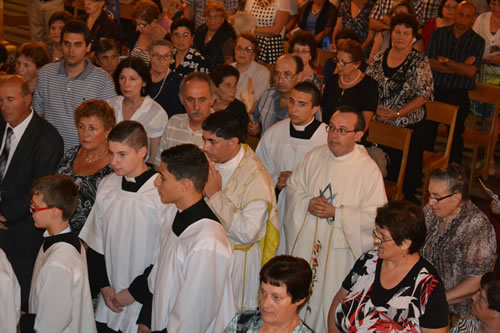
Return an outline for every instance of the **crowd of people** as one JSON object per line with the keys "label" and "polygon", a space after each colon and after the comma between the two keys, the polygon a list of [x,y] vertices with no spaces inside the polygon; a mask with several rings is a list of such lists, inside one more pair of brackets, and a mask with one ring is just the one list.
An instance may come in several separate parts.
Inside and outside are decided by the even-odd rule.
{"label": "crowd of people", "polygon": [[[63,9],[61,0],[38,1],[40,6],[29,5],[32,40],[17,47],[14,65],[10,65],[6,51],[0,48],[0,332],[224,332],[228,333],[287,332],[294,333],[327,332],[500,332],[500,272],[492,272],[498,247],[493,220],[500,212],[500,204],[492,203],[488,218],[470,199],[462,158],[465,118],[471,110],[483,116],[484,127],[495,126],[490,105],[469,102],[468,93],[478,81],[500,86],[500,0],[457,1],[453,0],[303,0],[191,1],[163,9],[163,1],[140,0],[133,4],[132,23],[115,15],[116,3],[105,0],[84,0],[84,14],[75,19]],[[402,152],[379,145],[390,161],[385,170],[373,159],[367,137],[372,121],[413,130],[403,187],[404,201],[388,201],[383,181],[398,178]],[[423,150],[433,150],[438,125],[426,119],[426,102],[439,101],[459,106],[449,166],[431,171],[428,188],[422,188]],[[315,61],[321,49],[334,53],[321,69]],[[429,200],[420,205],[419,188]],[[246,142],[250,136],[255,143],[255,151]]]}

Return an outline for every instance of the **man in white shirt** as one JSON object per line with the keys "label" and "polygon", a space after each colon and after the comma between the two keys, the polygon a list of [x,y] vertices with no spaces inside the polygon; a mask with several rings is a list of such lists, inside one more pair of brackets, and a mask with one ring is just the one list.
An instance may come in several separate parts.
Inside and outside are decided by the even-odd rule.
{"label": "man in white shirt", "polygon": [[295,170],[288,182],[284,224],[287,254],[300,257],[310,262],[313,270],[313,291],[311,297],[301,311],[301,316],[310,327],[317,332],[325,332],[330,304],[335,294],[354,263],[362,253],[373,247],[372,231],[375,224],[376,209],[387,202],[382,175],[377,165],[370,157],[363,146],[355,143],[362,138],[366,122],[361,112],[347,106],[340,106],[329,121],[327,144],[319,146],[309,152]]}
{"label": "man in white shirt", "polygon": [[203,123],[204,150],[210,161],[209,177],[204,189],[204,193],[209,206],[218,218],[224,228],[233,247],[232,263],[233,263],[232,277],[234,292],[239,310],[255,309],[258,305],[257,300],[259,281],[259,272],[262,265],[274,255],[279,242],[279,226],[273,182],[265,168],[250,147],[244,144],[245,130],[239,119],[228,111],[221,111],[210,115]]}
{"label": "man in white shirt", "polygon": [[285,189],[289,177],[304,157],[312,148],[324,144],[327,140],[326,124],[315,119],[315,115],[319,110],[320,92],[311,82],[301,82],[294,87],[290,95],[288,103],[288,118],[277,123],[264,133],[256,149],[256,153],[273,179],[278,200],[278,213],[280,221],[280,246],[277,254],[285,254],[285,240],[283,228],[283,223],[286,195]]}
{"label": "man in white shirt", "polygon": [[160,141],[160,146],[155,157],[154,164],[159,166],[161,161],[161,152],[167,149],[178,145],[191,143],[201,148],[203,147],[202,128],[202,123],[213,111],[211,107],[215,99],[215,87],[208,74],[199,72],[193,72],[184,77],[180,85],[179,92],[180,99],[187,113],[172,116],[169,120]]}

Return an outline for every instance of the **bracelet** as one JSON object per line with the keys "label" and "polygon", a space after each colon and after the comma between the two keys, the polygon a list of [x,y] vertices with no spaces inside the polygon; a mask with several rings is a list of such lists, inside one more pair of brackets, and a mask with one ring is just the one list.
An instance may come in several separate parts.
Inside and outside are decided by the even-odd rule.
{"label": "bracelet", "polygon": [[398,110],[396,113],[397,118],[401,117],[400,116],[400,112]]}

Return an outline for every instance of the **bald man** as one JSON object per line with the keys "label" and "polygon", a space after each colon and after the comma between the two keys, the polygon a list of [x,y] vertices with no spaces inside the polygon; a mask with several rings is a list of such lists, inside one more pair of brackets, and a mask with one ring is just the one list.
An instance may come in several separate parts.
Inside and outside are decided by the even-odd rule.
{"label": "bald man", "polygon": [[276,123],[288,117],[288,105],[290,94],[295,85],[302,80],[302,73],[304,66],[302,60],[297,56],[289,54],[285,54],[279,58],[276,63],[274,73],[272,73],[274,85],[265,91],[259,100],[257,106],[252,114],[253,120],[249,123],[248,131],[250,135],[255,135],[264,134],[266,130]]}
{"label": "bald man", "polygon": [[21,288],[21,303],[24,307],[27,303],[32,273],[36,256],[42,242],[42,231],[35,229],[33,220],[30,212],[31,186],[36,179],[54,173],[63,153],[63,140],[55,128],[31,109],[31,97],[29,86],[22,77],[13,75],[0,77],[0,109],[2,117],[0,122],[0,247],[6,254],[19,281]]}
{"label": "bald man", "polygon": [[[455,11],[455,21],[453,25],[436,29],[432,34],[426,53],[429,58],[434,80],[434,94],[435,100],[450,104],[459,106],[450,157],[450,162],[461,163],[463,144],[462,134],[465,128],[465,119],[470,108],[470,101],[467,92],[475,88],[475,76],[478,70],[483,55],[485,40],[471,29],[476,17],[476,10],[473,4],[463,1]],[[437,129],[437,123],[435,123],[433,132],[434,136]]]}

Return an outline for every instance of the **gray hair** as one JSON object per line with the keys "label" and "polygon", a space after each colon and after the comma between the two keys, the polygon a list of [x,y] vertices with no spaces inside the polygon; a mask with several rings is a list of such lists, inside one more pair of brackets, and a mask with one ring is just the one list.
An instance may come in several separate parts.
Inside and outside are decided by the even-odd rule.
{"label": "gray hair", "polygon": [[211,98],[215,97],[215,86],[213,82],[210,78],[208,74],[201,72],[192,72],[185,76],[181,82],[179,89],[179,94],[182,100],[182,97],[184,90],[186,84],[190,81],[198,81],[205,82],[209,85]]}
{"label": "gray hair", "polygon": [[164,46],[168,47],[172,50],[174,49],[173,44],[169,41],[162,39],[158,39],[151,42],[148,48],[148,52],[151,53],[153,48],[156,46]]}
{"label": "gray hair", "polygon": [[433,170],[430,175],[430,180],[438,181],[446,183],[447,186],[450,193],[460,193],[462,197],[462,201],[467,200],[469,196],[468,189],[468,182],[463,168],[459,166],[452,165],[445,168],[441,168]]}

